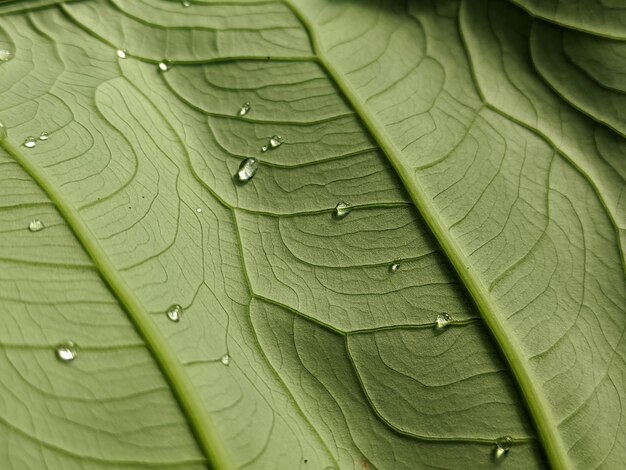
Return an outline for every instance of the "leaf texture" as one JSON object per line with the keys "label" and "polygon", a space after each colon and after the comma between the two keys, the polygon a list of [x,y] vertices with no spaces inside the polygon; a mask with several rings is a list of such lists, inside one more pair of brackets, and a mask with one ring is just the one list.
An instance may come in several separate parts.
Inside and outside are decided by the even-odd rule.
{"label": "leaf texture", "polygon": [[[9,136],[0,142],[0,265],[0,388],[0,459],[11,468],[381,468],[618,468],[626,453],[621,403],[625,387],[624,179],[626,146],[621,131],[619,67],[592,52],[619,43],[536,23],[519,8],[500,2],[335,2],[326,0],[192,2],[99,0],[68,2],[0,2],[0,47],[11,51],[10,61],[0,62],[0,118]],[[578,69],[594,70],[599,99],[587,105],[578,80],[549,74],[559,66],[544,54],[569,50],[541,48],[547,30],[587,45],[574,48]],[[241,162],[250,156],[260,160],[259,172],[245,185],[232,178]],[[71,363],[56,361],[54,347],[69,339],[79,346]],[[498,458],[495,443],[502,435],[514,438],[511,450]],[[336,203],[349,201],[353,210],[342,219],[333,215]],[[280,147],[261,151],[274,134],[285,138]],[[175,323],[165,313],[175,303],[184,309]],[[30,149],[22,144],[44,131],[50,135]],[[436,328],[438,314],[452,319],[448,327]],[[28,231],[32,219],[43,221],[43,231]],[[251,112],[237,115],[247,101]]]}
{"label": "leaf texture", "polygon": [[611,0],[607,1],[599,0],[511,0],[516,4],[527,10],[530,14],[567,27],[572,29],[585,31],[602,36],[612,37],[616,39],[626,39],[626,5],[620,0]]}

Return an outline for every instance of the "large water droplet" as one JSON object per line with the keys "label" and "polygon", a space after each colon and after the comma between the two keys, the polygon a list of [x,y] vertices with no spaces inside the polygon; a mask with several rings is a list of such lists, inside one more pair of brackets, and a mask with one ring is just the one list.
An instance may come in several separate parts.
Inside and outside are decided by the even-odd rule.
{"label": "large water droplet", "polygon": [[65,362],[69,362],[74,360],[77,355],[76,344],[71,341],[67,341],[57,345],[55,351],[56,357],[61,361]]}
{"label": "large water droplet", "polygon": [[230,357],[228,354],[225,354],[220,360],[223,365],[228,366],[229,366],[231,358]]}
{"label": "large water droplet", "polygon": [[496,442],[495,456],[499,459],[504,458],[509,451],[512,445],[513,441],[512,437],[508,436],[504,436],[497,439]]}
{"label": "large water droplet", "polygon": [[44,131],[40,133],[39,139],[40,141],[44,141],[48,140],[49,136],[49,133],[45,131]]}
{"label": "large water droplet", "polygon": [[245,102],[244,105],[243,103],[237,113],[238,116],[244,116],[250,112],[251,108],[251,106],[249,102]]}
{"label": "large water droplet", "polygon": [[31,136],[28,136],[25,140],[23,145],[27,148],[33,148],[35,147],[37,142],[36,141],[35,137]]}
{"label": "large water droplet", "polygon": [[9,49],[0,49],[0,62],[5,62],[9,61],[12,57],[13,54],[12,53]]}
{"label": "large water droplet", "polygon": [[128,55],[127,51],[123,49],[118,49],[116,53],[119,58],[122,59],[126,59]]}
{"label": "large water droplet", "polygon": [[202,213],[202,208],[196,208],[196,212],[198,213]]}
{"label": "large water droplet", "polygon": [[28,227],[31,232],[37,232],[43,230],[45,226],[44,226],[43,222],[39,219],[35,219],[31,220]]}
{"label": "large water droplet", "polygon": [[237,172],[236,177],[240,182],[244,183],[250,181],[256,173],[258,168],[258,160],[252,157],[246,159],[242,161]]}
{"label": "large water droplet", "polygon": [[158,66],[159,71],[164,72],[166,72],[171,69],[172,65],[172,63],[168,60],[164,60],[159,63]]}
{"label": "large water droplet", "polygon": [[183,312],[183,307],[178,304],[173,304],[167,309],[166,314],[169,319],[174,322],[178,322],[182,316]]}
{"label": "large water droplet", "polygon": [[352,208],[351,204],[347,202],[342,201],[337,204],[335,208],[334,216],[340,219],[345,217],[351,212]]}
{"label": "large water droplet", "polygon": [[3,123],[1,121],[0,123],[0,141],[5,139],[7,137],[8,133],[7,129]]}
{"label": "large water droplet", "polygon": [[446,327],[450,324],[451,320],[451,318],[449,314],[445,313],[441,313],[437,315],[436,320],[436,326],[438,329],[442,329]]}
{"label": "large water droplet", "polygon": [[191,2],[188,0],[182,0],[182,2],[181,2],[183,7],[189,7],[191,6]]}
{"label": "large water droplet", "polygon": [[393,262],[389,267],[389,271],[392,273],[394,273],[398,271],[400,267],[400,263],[398,262]]}

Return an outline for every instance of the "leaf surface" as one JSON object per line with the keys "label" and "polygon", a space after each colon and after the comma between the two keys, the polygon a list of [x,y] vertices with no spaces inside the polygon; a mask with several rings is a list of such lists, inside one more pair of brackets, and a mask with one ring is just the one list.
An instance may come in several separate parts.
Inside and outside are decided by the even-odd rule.
{"label": "leaf surface", "polygon": [[[553,91],[533,69],[528,46],[540,42],[524,12],[501,2],[365,2],[313,0],[282,2],[193,2],[112,0],[63,3],[20,2],[20,10],[2,10],[0,46],[11,50],[10,60],[0,64],[0,120],[9,132],[1,142],[0,335],[3,397],[0,413],[0,459],[12,468],[351,468],[616,468],[626,455],[621,403],[624,393],[624,176],[624,138],[602,122],[624,123],[618,108],[578,111]],[[259,172],[245,185],[232,179],[243,158],[259,158]],[[76,360],[62,364],[53,350],[68,339],[78,344]],[[511,450],[497,459],[495,442],[504,435],[514,438]],[[343,200],[353,206],[347,217],[335,217],[335,205]],[[165,312],[176,303],[184,309],[180,321],[172,322]],[[50,137],[27,149],[25,139],[45,131]],[[262,152],[273,135],[285,137],[281,146]],[[452,324],[437,329],[437,316],[448,314]],[[27,230],[33,218],[45,223],[42,231]],[[606,67],[600,80],[620,83]],[[251,112],[237,115],[246,101]]]}
{"label": "leaf surface", "polygon": [[599,35],[619,39],[626,39],[626,5],[620,0],[511,0],[516,4],[527,10],[530,14],[567,27],[572,29],[585,31]]}

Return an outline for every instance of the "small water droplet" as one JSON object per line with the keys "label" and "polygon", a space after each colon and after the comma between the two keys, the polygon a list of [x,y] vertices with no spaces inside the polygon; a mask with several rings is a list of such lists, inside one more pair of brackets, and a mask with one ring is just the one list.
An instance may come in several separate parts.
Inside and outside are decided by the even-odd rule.
{"label": "small water droplet", "polygon": [[513,441],[512,437],[508,436],[504,436],[497,439],[496,442],[495,456],[499,459],[504,458],[509,451],[512,445]]}
{"label": "small water droplet", "polygon": [[351,212],[352,208],[351,204],[343,201],[337,204],[335,208],[335,212],[334,213],[335,217],[340,219],[345,217]]}
{"label": "small water droplet", "polygon": [[197,208],[196,211],[198,213],[202,213],[202,208]]}
{"label": "small water droplet", "polygon": [[12,53],[10,50],[6,49],[0,49],[0,62],[5,62],[9,61],[12,57]]}
{"label": "small water droplet", "polygon": [[121,59],[126,59],[128,55],[127,51],[123,49],[118,49],[116,53],[117,53],[117,56]]}
{"label": "small water droplet", "polygon": [[167,60],[166,60],[159,62],[158,67],[159,71],[164,72],[166,72],[171,69],[172,65],[171,61]]}
{"label": "small water droplet", "polygon": [[48,140],[49,136],[49,133],[45,131],[44,131],[40,133],[39,139],[40,141],[44,141]]}
{"label": "small water droplet", "polygon": [[7,129],[3,123],[1,121],[0,123],[0,141],[5,139],[7,137],[8,133]]}
{"label": "small water droplet", "polygon": [[55,351],[56,357],[61,361],[66,362],[70,362],[74,360],[77,356],[76,345],[73,341],[67,341],[57,345]]}
{"label": "small water droplet", "polygon": [[269,143],[266,145],[262,146],[261,151],[264,152],[275,149],[282,145],[283,141],[284,143],[284,138],[278,135],[274,135],[269,139]]}
{"label": "small water droplet", "polygon": [[254,158],[247,158],[241,162],[236,176],[239,181],[243,183],[250,181],[256,173],[258,168],[258,160]]}
{"label": "small water droplet", "polygon": [[243,103],[237,113],[238,116],[244,116],[250,112],[251,108],[251,106],[249,102],[245,102],[244,105]]}
{"label": "small water droplet", "polygon": [[451,318],[449,314],[445,313],[441,313],[437,315],[436,320],[436,326],[438,329],[442,329],[446,327],[450,324],[451,320]]}
{"label": "small water droplet", "polygon": [[229,366],[231,358],[230,357],[228,354],[225,354],[220,360],[223,365],[228,366]]}
{"label": "small water droplet", "polygon": [[44,226],[43,222],[39,219],[32,219],[28,227],[31,232],[37,232],[43,230],[45,226]]}
{"label": "small water droplet", "polygon": [[177,304],[173,304],[167,309],[166,314],[169,319],[174,322],[178,322],[182,316],[183,314],[183,308],[181,305]]}
{"label": "small water droplet", "polygon": [[188,0],[182,0],[182,6],[186,8],[191,6],[191,2]]}
{"label": "small water droplet", "polygon": [[274,136],[270,138],[269,144],[272,149],[279,147],[283,142],[284,141],[283,137],[282,137],[278,135],[274,135]]}
{"label": "small water droplet", "polygon": [[34,148],[36,145],[36,141],[35,137],[31,136],[28,136],[25,140],[23,145],[27,148]]}
{"label": "small water droplet", "polygon": [[389,267],[389,271],[392,273],[394,273],[398,271],[400,267],[400,263],[398,262],[393,262]]}

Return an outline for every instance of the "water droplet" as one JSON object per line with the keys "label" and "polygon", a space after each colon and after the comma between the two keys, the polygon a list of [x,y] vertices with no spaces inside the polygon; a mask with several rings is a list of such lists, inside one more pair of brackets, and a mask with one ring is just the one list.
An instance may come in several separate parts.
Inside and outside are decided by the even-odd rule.
{"label": "water droplet", "polygon": [[56,347],[55,352],[56,356],[60,361],[67,362],[73,361],[77,357],[76,344],[71,341],[67,341],[60,344]]}
{"label": "water droplet", "polygon": [[45,226],[44,226],[43,222],[39,219],[34,219],[29,223],[29,227],[28,227],[31,232],[37,232],[43,230]]}
{"label": "water droplet", "polygon": [[351,204],[343,201],[337,204],[335,208],[335,214],[334,212],[335,217],[340,219],[345,217],[351,212],[352,208]]}
{"label": "water droplet", "polygon": [[250,181],[256,173],[258,168],[258,160],[254,158],[247,158],[241,162],[236,176],[239,181],[243,183]]}
{"label": "water droplet", "polygon": [[202,213],[202,208],[197,208],[196,211],[198,213]]}
{"label": "water droplet", "polygon": [[251,108],[251,106],[249,102],[245,102],[245,103],[241,105],[240,109],[238,111],[237,115],[240,116],[244,116],[250,112]]}
{"label": "water droplet", "polygon": [[275,136],[271,137],[269,143],[271,148],[273,149],[278,147],[283,144],[284,138],[278,135],[273,135]]}
{"label": "water droplet", "polygon": [[182,316],[183,312],[183,307],[178,304],[173,304],[167,309],[166,314],[169,319],[174,322],[178,322]]}
{"label": "water droplet", "polygon": [[182,0],[182,6],[186,8],[191,6],[191,2],[188,0]]}
{"label": "water droplet", "polygon": [[24,142],[24,146],[27,148],[34,148],[36,145],[36,141],[35,137],[31,136],[30,136],[26,138]]}
{"label": "water droplet", "polygon": [[442,329],[446,327],[450,324],[451,320],[451,318],[449,314],[445,313],[441,313],[437,315],[436,320],[436,326],[438,329]]}
{"label": "water droplet", "polygon": [[164,60],[159,63],[158,66],[159,71],[164,72],[166,72],[171,69],[172,65],[172,63],[168,60]]}
{"label": "water droplet", "polygon": [[261,147],[262,152],[265,152],[269,150],[272,150],[280,146],[284,142],[284,138],[278,135],[273,135],[270,139],[268,144]]}
{"label": "water droplet", "polygon": [[8,133],[7,129],[3,123],[1,121],[0,123],[0,141],[5,139],[7,137]]}
{"label": "water droplet", "polygon": [[0,62],[5,62],[9,61],[12,57],[12,53],[10,50],[6,49],[0,49]]}
{"label": "water droplet", "polygon": [[121,59],[126,59],[128,55],[127,51],[123,49],[118,49],[117,52],[117,56]]}
{"label": "water droplet", "polygon": [[509,451],[512,445],[513,441],[512,437],[508,436],[504,436],[497,439],[496,442],[495,456],[499,459],[505,457]]}
{"label": "water droplet", "polygon": [[394,273],[398,271],[400,267],[400,263],[398,262],[393,262],[389,267],[389,271],[392,273]]}
{"label": "water droplet", "polygon": [[44,141],[48,140],[49,136],[49,133],[45,131],[44,131],[40,133],[39,139],[40,141]]}
{"label": "water droplet", "polygon": [[220,360],[223,365],[228,366],[229,366],[231,358],[230,357],[228,354],[225,354]]}

